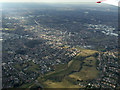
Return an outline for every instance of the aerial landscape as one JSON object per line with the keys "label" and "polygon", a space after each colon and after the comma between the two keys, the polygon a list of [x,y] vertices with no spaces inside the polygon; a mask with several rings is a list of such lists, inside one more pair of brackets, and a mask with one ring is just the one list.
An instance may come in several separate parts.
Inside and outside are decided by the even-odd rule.
{"label": "aerial landscape", "polygon": [[54,4],[50,3],[2,3],[2,28],[0,28],[2,32],[2,37],[0,37],[0,42],[2,42],[2,87],[5,88],[103,88],[118,89],[120,88],[119,79],[119,72],[120,68],[118,56],[118,12],[118,7],[110,5],[103,4],[99,5],[95,3],[58,3]]}

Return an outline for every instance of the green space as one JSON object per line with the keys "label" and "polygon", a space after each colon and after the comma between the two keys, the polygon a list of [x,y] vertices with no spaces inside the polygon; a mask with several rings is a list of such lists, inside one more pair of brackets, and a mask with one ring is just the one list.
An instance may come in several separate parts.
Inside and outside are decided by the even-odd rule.
{"label": "green space", "polygon": [[39,65],[35,64],[31,61],[30,61],[27,63],[21,64],[17,63],[15,64],[15,68],[21,71],[28,72],[28,73],[32,71],[33,72],[38,72],[40,70]]}
{"label": "green space", "polygon": [[[53,66],[55,67],[55,70],[47,73],[45,75],[38,77],[37,81],[39,81],[37,82],[43,86],[41,87],[50,88],[69,88],[67,87],[72,88],[83,88],[86,86],[83,86],[88,83],[88,81],[89,81],[94,79],[98,77],[99,73],[99,72],[96,68],[96,63],[97,61],[96,56],[98,52],[94,50],[92,50],[80,49],[80,53],[77,54],[72,60],[65,64],[61,64]],[[38,68],[31,63],[32,66],[31,71],[34,66],[36,70]],[[25,85],[26,88],[26,86],[30,87],[35,85],[35,83],[31,85]],[[82,86],[78,84],[85,84],[83,85]]]}
{"label": "green space", "polygon": [[96,68],[96,58],[95,54],[99,52],[92,50],[80,49],[80,53],[75,56],[68,64],[61,64],[57,66],[56,65],[55,71],[48,73],[42,77],[40,78],[39,76],[38,81],[42,82],[40,81],[42,81],[43,87],[52,88],[78,88],[85,87],[83,86],[78,85],[77,81],[82,81],[82,85],[83,83],[85,84],[90,80],[94,79],[99,75],[99,71]]}

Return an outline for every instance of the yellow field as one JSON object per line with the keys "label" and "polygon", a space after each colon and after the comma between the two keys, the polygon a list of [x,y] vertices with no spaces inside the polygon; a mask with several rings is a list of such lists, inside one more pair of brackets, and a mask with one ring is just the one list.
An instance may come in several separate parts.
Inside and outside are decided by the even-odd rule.
{"label": "yellow field", "polygon": [[94,79],[98,76],[98,72],[95,68],[91,67],[93,68],[83,67],[83,68],[80,72],[76,72],[72,74],[71,74],[68,76],[77,80],[90,80]]}
{"label": "yellow field", "polygon": [[[81,70],[79,71],[81,72],[76,72],[72,74],[71,74],[68,76],[77,80],[87,80],[96,78],[98,76],[99,72],[96,68],[96,59],[95,58],[91,56],[91,57],[86,58],[84,61],[84,63]],[[89,65],[90,65],[90,66],[89,67]]]}
{"label": "yellow field", "polygon": [[44,83],[47,87],[45,88],[82,88],[78,85],[74,85],[68,81],[64,79],[62,82],[55,82],[48,80],[45,82]]}
{"label": "yellow field", "polygon": [[92,55],[98,52],[94,50],[89,50],[83,49],[79,51],[82,51],[78,54],[76,55],[79,56],[83,56],[84,57]]}

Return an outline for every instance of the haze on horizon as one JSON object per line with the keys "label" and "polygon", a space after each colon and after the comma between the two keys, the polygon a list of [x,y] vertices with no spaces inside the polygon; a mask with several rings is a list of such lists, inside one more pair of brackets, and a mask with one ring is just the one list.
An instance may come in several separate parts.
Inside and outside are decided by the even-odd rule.
{"label": "haze on horizon", "polygon": [[53,3],[57,3],[62,2],[60,3],[65,2],[95,2],[99,0],[84,0],[86,1],[80,0],[0,0],[0,2],[40,2]]}

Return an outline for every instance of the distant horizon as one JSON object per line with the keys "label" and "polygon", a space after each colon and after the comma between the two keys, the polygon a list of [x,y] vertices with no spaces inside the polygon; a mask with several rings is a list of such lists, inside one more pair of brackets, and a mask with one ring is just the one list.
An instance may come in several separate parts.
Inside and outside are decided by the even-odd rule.
{"label": "distant horizon", "polygon": [[9,3],[14,2],[12,3],[19,2],[24,2],[22,3],[29,2],[33,2],[40,3],[38,2],[43,3],[74,3],[87,2],[97,2],[99,0],[84,0],[86,1],[80,0],[0,0],[0,2],[5,3],[3,2],[7,3],[5,2]]}
{"label": "distant horizon", "polygon": [[[52,3],[46,2],[0,2],[0,4],[16,4],[14,3],[19,4],[32,4],[30,3],[35,4],[73,4],[77,5],[82,4],[95,5],[99,6],[103,5],[101,6],[106,5],[104,6],[108,5],[107,6],[109,5],[105,3],[99,4],[98,4],[94,2],[59,2],[61,3],[57,2],[50,2]],[[110,4],[110,6],[111,6],[111,5]]]}
{"label": "distant horizon", "polygon": [[[61,3],[66,4],[67,3],[68,4],[72,4],[70,3],[74,4],[87,3],[91,3],[89,4],[94,3],[96,3],[101,0],[83,0],[85,1],[81,0],[16,0],[18,1],[14,0],[0,0],[0,3],[52,3],[50,4],[54,3],[53,4],[59,3],[63,4]],[[120,6],[118,5],[118,1],[120,1],[120,0],[104,0],[106,1],[101,1],[102,5],[103,3],[110,4],[116,6]],[[99,2],[99,4],[100,4],[100,3]]]}
{"label": "distant horizon", "polygon": [[96,3],[94,2],[0,2],[1,3]]}
{"label": "distant horizon", "polygon": [[39,3],[52,4],[58,4],[56,3],[63,4],[81,4],[85,3],[92,4],[97,4],[93,2],[0,2],[0,4],[3,3],[38,3],[39,5]]}

